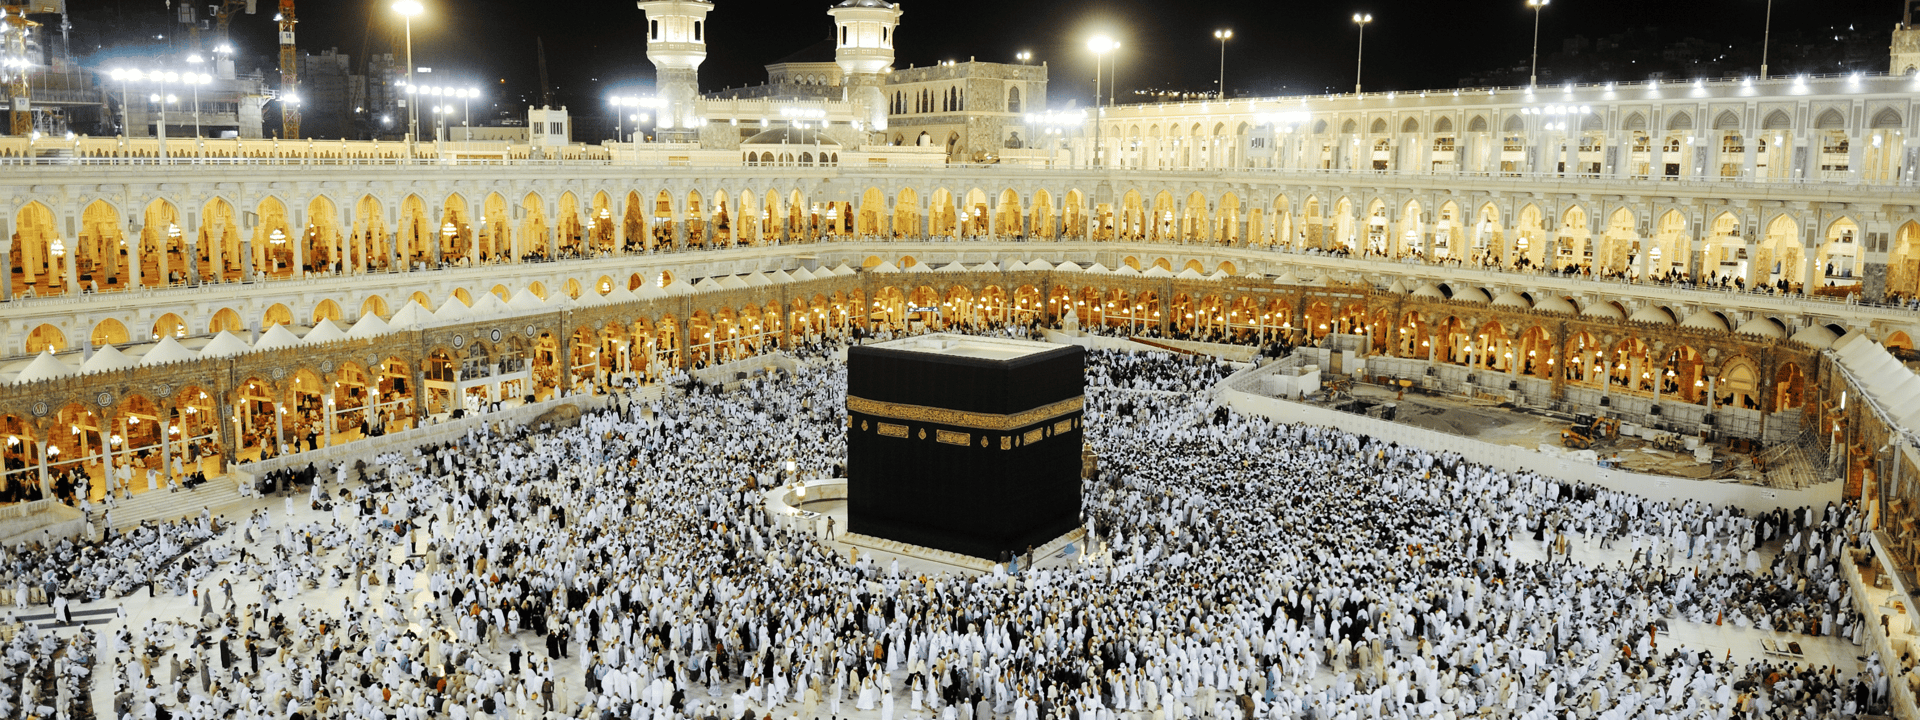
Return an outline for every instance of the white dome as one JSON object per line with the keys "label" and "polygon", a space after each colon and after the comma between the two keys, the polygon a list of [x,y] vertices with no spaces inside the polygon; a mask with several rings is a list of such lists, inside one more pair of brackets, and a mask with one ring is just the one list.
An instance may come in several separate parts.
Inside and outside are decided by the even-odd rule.
{"label": "white dome", "polygon": [[1537,311],[1559,313],[1572,316],[1580,314],[1578,310],[1567,298],[1556,296],[1548,296],[1534,303],[1533,309]]}
{"label": "white dome", "polygon": [[1726,321],[1719,316],[1709,311],[1703,310],[1694,313],[1685,319],[1679,326],[1683,327],[1726,332],[1730,330]]}
{"label": "white dome", "polygon": [[1814,324],[1794,334],[1791,339],[1796,342],[1806,345],[1817,350],[1822,350],[1831,347],[1839,338],[1830,330],[1822,325]]}
{"label": "white dome", "polygon": [[1610,302],[1602,301],[1596,301],[1589,304],[1579,312],[1584,317],[1601,318],[1619,320],[1627,319],[1623,311],[1617,306]]}
{"label": "white dome", "polygon": [[1675,324],[1672,315],[1662,307],[1650,305],[1635,312],[1628,318],[1630,321],[1669,325]]}
{"label": "white dome", "polygon": [[1740,325],[1735,332],[1774,338],[1786,338],[1787,335],[1779,323],[1765,316],[1758,316]]}

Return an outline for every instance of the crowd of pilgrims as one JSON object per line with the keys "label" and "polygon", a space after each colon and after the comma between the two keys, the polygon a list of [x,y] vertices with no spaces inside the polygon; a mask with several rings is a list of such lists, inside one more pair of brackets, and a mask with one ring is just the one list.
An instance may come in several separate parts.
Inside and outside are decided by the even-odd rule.
{"label": "crowd of pilgrims", "polygon": [[[1104,469],[1083,483],[1087,539],[1076,553],[1021,572],[918,574],[776,524],[759,501],[791,458],[803,477],[834,477],[844,465],[845,369],[828,343],[800,348],[801,369],[725,391],[693,383],[656,396],[625,396],[565,427],[486,425],[450,443],[380,457],[368,467],[313,473],[313,484],[228,526],[207,514],[83,543],[7,549],[4,571],[21,584],[82,601],[156,591],[191,610],[113,631],[102,682],[115,718],[420,720],[438,718],[1019,720],[1210,720],[1402,718],[1815,718],[1884,711],[1906,657],[1889,670],[1877,655],[1847,670],[1775,660],[1738,661],[1672,641],[1669,623],[1728,623],[1862,641],[1861,619],[1837,571],[1858,543],[1859,516],[1840,505],[1752,515],[1699,502],[1672,503],[1472,465],[1454,455],[1231,412],[1208,389],[1233,369],[1223,362],[1162,353],[1089,352],[1086,434]],[[92,707],[44,695],[34,678],[92,643],[24,632],[9,617],[0,716],[15,717],[27,697],[71,720],[93,719]],[[1631,546],[1632,561],[1595,561],[1594,547]],[[41,598],[16,589],[19,606]]]}

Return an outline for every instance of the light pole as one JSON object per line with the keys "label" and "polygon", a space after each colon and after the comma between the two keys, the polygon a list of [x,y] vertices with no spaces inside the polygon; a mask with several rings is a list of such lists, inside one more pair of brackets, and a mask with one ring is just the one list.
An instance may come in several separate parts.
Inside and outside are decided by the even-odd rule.
{"label": "light pole", "polygon": [[[190,71],[184,77],[188,84],[193,86],[193,97],[196,140],[202,137],[201,122],[198,100],[198,86],[207,82],[202,79],[207,77]],[[189,54],[187,60],[191,67],[196,68],[205,61],[198,52]]]}
{"label": "light pole", "polygon": [[434,108],[436,137],[434,142],[439,143],[444,141],[444,124],[446,120],[444,116],[448,108],[438,104],[445,96],[449,89],[433,85],[430,89],[436,104]]}
{"label": "light pole", "polygon": [[203,137],[202,132],[200,107],[198,101],[198,92],[200,86],[209,84],[212,79],[210,75],[189,73],[184,76],[186,82],[193,87],[193,111],[196,135],[196,139]]}
{"label": "light pole", "polygon": [[617,96],[609,97],[609,103],[616,108],[616,134],[615,143],[624,142],[624,124],[627,114],[625,107],[637,107],[641,104],[639,97]]}
{"label": "light pole", "polygon": [[1532,56],[1530,67],[1530,75],[1529,88],[1537,86],[1537,64],[1539,41],[1539,31],[1541,12],[1545,6],[1549,5],[1550,0],[1527,0],[1526,5],[1535,10],[1535,19]]}
{"label": "light pole", "polygon": [[179,73],[172,71],[161,72],[155,71],[148,76],[160,82],[160,93],[153,96],[154,100],[160,103],[159,120],[157,129],[158,141],[158,155],[160,160],[164,162],[168,157],[166,141],[168,134],[167,130],[166,107],[167,103],[172,101],[172,96],[166,95],[167,83],[178,81]]}
{"label": "light pole", "polygon": [[466,141],[471,143],[471,129],[470,106],[471,100],[478,95],[478,88],[470,88],[462,92],[463,104],[463,123],[465,126]]}
{"label": "light pole", "polygon": [[1103,144],[1101,121],[1103,113],[1101,107],[1102,63],[1106,54],[1118,47],[1118,43],[1105,36],[1096,36],[1089,43],[1089,49],[1096,55],[1095,112],[1094,118],[1095,126],[1095,143],[1090,160],[1092,165],[1099,165],[1103,149]]}
{"label": "light pole", "polygon": [[[403,16],[405,29],[406,80],[409,95],[413,94],[413,73],[415,68],[411,45],[411,19],[424,11],[422,4],[416,0],[400,0],[392,5],[393,10]],[[409,97],[407,101],[408,111],[408,127],[409,157],[414,155],[414,144],[417,140],[417,109],[413,99]]]}
{"label": "light pole", "polygon": [[1233,37],[1233,31],[1230,29],[1223,29],[1214,31],[1214,37],[1220,41],[1221,50],[1220,55],[1220,71],[1218,85],[1218,96],[1220,100],[1225,100],[1224,81],[1224,63],[1227,41]]}
{"label": "light pole", "polygon": [[125,70],[116,68],[110,71],[109,78],[122,82],[122,122],[121,135],[130,137],[130,109],[128,97],[129,92],[128,88],[129,82],[140,72],[136,70]]}
{"label": "light pole", "polygon": [[1760,79],[1765,80],[1768,76],[1768,54],[1770,42],[1771,10],[1773,4],[1772,0],[1768,0],[1765,18],[1763,36],[1763,50],[1759,73]]}
{"label": "light pole", "polygon": [[1364,29],[1373,19],[1370,13],[1356,13],[1353,17],[1353,22],[1359,26],[1359,38],[1356,62],[1356,77],[1355,94],[1359,95],[1362,91],[1361,78],[1362,74],[1364,51]]}
{"label": "light pole", "polygon": [[1021,63],[1024,64],[1030,61],[1032,57],[1032,53],[1029,51],[1021,51],[1016,54],[1016,60]]}

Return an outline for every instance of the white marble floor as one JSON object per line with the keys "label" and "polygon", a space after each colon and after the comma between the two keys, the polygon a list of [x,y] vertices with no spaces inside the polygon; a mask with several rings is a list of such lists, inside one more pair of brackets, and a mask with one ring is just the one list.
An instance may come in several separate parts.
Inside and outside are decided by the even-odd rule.
{"label": "white marble floor", "polygon": [[[1836,667],[1845,672],[1856,671],[1864,666],[1863,656],[1872,650],[1835,636],[1817,636],[1738,627],[1733,624],[1695,623],[1672,617],[1667,623],[1672,634],[1661,636],[1659,648],[1663,651],[1679,647],[1711,650],[1715,657],[1747,662],[1767,658],[1761,640],[1770,639],[1783,646],[1790,642],[1798,643],[1805,659],[1785,659],[1807,665]],[[1633,557],[1632,545],[1623,541],[1604,549],[1595,543],[1585,547],[1577,540],[1571,543],[1570,556],[1574,561],[1589,565],[1629,564]],[[1525,561],[1541,561],[1547,557],[1541,543],[1531,540],[1530,535],[1517,535],[1511,546],[1515,558]],[[1763,563],[1770,563],[1778,553],[1778,542],[1768,544],[1761,551]],[[1677,571],[1690,569],[1698,565],[1682,556],[1667,569]]]}
{"label": "white marble floor", "polygon": [[[101,717],[108,717],[118,679],[126,676],[118,664],[126,659],[111,653],[110,633],[121,627],[142,628],[151,620],[197,619],[200,609],[190,596],[147,597],[143,591],[135,596],[78,605],[73,608],[74,618],[101,635],[102,657],[94,687],[94,707]],[[1683,645],[1742,661],[1763,658],[1760,640],[1767,637],[1779,642],[1797,641],[1806,655],[1805,663],[1832,666],[1847,672],[1859,668],[1866,649],[1833,637],[1817,637],[1697,623],[1670,619],[1671,636],[1662,638],[1661,649]],[[268,509],[276,528],[290,520],[299,523],[330,520],[332,513],[309,510],[303,493],[295,501],[290,515],[282,498],[255,498],[215,510],[234,522],[261,508]],[[328,608],[336,612],[353,598],[349,587],[309,590],[295,597],[294,607],[281,607],[290,614],[301,606]],[[242,606],[262,601],[257,581],[235,578],[230,563],[205,580],[203,587],[215,587],[222,578],[234,580],[236,602]],[[502,641],[499,650],[486,652],[504,668],[507,651],[518,643],[531,659],[546,662],[544,642],[525,630],[515,638]],[[551,662],[556,677],[565,679],[560,697],[577,701],[584,693],[577,681],[581,674],[580,656]],[[1627,562],[1632,551],[1623,543],[1611,549],[1581,548],[1576,541],[1573,560],[1585,563]],[[923,559],[900,557],[902,575],[933,574],[960,570]],[[1540,544],[1524,538],[1513,543],[1513,553],[1522,560],[1544,559]],[[853,720],[876,720],[879,711],[855,711],[850,702],[841,706],[839,716]],[[43,626],[51,623],[50,614],[42,607],[21,611],[22,618],[48,616],[32,623]],[[1076,560],[1062,553],[1041,560],[1040,567],[1059,567]],[[242,541],[238,530],[231,530],[212,542],[238,546]],[[901,694],[899,717],[913,720],[929,715],[907,711],[905,694]],[[844,502],[838,507],[820,507],[836,517],[839,527],[845,528]],[[155,680],[169,681],[164,659],[155,665]],[[695,697],[696,704],[725,703],[727,697]],[[884,572],[894,558],[883,553],[875,557]],[[396,544],[389,549],[396,561],[402,558],[407,550]],[[1333,673],[1322,672],[1314,685],[1330,684]],[[159,644],[185,648],[181,638],[169,638]],[[425,604],[425,592],[413,597],[415,608]],[[850,547],[835,541],[829,545],[844,554]],[[796,703],[779,712],[783,716],[799,711]],[[422,573],[413,590],[424,590],[426,579]],[[55,631],[63,634],[77,631],[69,626]],[[343,553],[337,551],[325,557],[330,562]]]}

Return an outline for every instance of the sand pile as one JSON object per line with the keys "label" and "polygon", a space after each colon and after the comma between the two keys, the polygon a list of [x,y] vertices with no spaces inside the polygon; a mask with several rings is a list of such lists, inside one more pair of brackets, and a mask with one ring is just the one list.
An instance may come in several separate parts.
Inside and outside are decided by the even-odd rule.
{"label": "sand pile", "polygon": [[1444,433],[1470,437],[1476,436],[1484,430],[1498,428],[1511,424],[1512,420],[1497,413],[1484,412],[1467,409],[1425,405],[1410,401],[1401,401],[1398,406],[1396,421]]}

